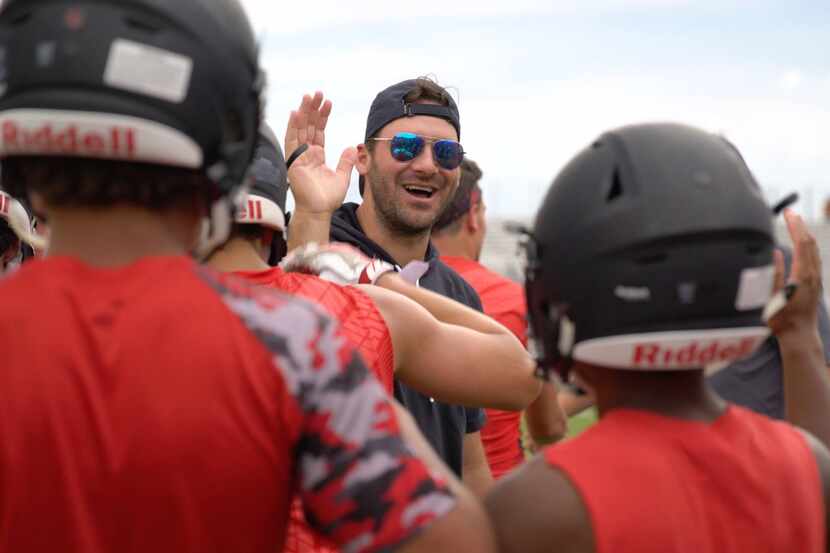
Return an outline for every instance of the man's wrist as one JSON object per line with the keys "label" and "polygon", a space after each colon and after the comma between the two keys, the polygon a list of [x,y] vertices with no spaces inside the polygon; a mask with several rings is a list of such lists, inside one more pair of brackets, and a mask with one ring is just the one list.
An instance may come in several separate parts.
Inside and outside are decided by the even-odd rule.
{"label": "man's wrist", "polygon": [[291,221],[319,223],[329,223],[333,215],[336,210],[314,210],[305,208],[297,205],[291,215]]}
{"label": "man's wrist", "polygon": [[816,324],[800,324],[798,325],[789,325],[786,327],[778,330],[773,333],[782,348],[790,347],[799,348],[816,344],[821,345],[821,339]]}

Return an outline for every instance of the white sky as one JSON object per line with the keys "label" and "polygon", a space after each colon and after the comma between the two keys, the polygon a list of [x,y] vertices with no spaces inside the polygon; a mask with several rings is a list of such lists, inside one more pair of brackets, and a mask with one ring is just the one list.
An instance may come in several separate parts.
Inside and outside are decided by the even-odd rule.
{"label": "white sky", "polygon": [[595,0],[591,3],[521,0],[498,2],[459,0],[416,4],[386,1],[290,3],[267,0],[242,0],[263,43],[263,64],[269,75],[268,120],[281,137],[288,113],[305,93],[320,89],[335,103],[328,135],[330,161],[334,161],[343,148],[362,141],[368,107],[378,90],[401,80],[429,73],[456,91],[462,117],[462,144],[484,171],[483,183],[491,214],[531,216],[548,184],[566,161],[605,129],[642,121],[673,120],[724,133],[738,145],[773,201],[793,189],[802,191],[801,209],[817,213],[830,188],[830,13],[826,0],[779,2],[772,0]]}

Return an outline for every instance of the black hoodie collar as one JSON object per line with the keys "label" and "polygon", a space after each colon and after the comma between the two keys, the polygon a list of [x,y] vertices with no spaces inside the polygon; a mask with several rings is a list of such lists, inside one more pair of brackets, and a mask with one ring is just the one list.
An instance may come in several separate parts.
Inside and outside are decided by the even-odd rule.
{"label": "black hoodie collar", "polygon": [[[399,265],[382,247],[366,236],[358,220],[357,211],[359,204],[353,203],[344,203],[333,215],[330,232],[332,241],[343,242],[356,247],[371,256],[396,265]],[[424,260],[431,264],[438,259],[439,254],[430,241],[428,245]]]}

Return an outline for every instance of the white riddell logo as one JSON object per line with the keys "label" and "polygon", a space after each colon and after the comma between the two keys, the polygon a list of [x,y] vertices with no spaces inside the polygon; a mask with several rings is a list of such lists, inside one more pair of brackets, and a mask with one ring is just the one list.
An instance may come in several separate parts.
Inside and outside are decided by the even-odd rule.
{"label": "white riddell logo", "polygon": [[637,287],[618,285],[614,291],[615,296],[623,300],[631,302],[642,302],[651,300],[651,293],[648,287]]}

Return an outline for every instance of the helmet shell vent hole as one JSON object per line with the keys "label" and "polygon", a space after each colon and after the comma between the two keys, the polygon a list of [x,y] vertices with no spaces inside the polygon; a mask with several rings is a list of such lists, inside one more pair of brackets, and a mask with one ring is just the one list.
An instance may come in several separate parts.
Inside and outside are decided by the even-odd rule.
{"label": "helmet shell vent hole", "polygon": [[623,194],[623,188],[618,169],[615,169],[611,177],[610,181],[610,185],[606,197],[606,201],[610,203],[620,198]]}

